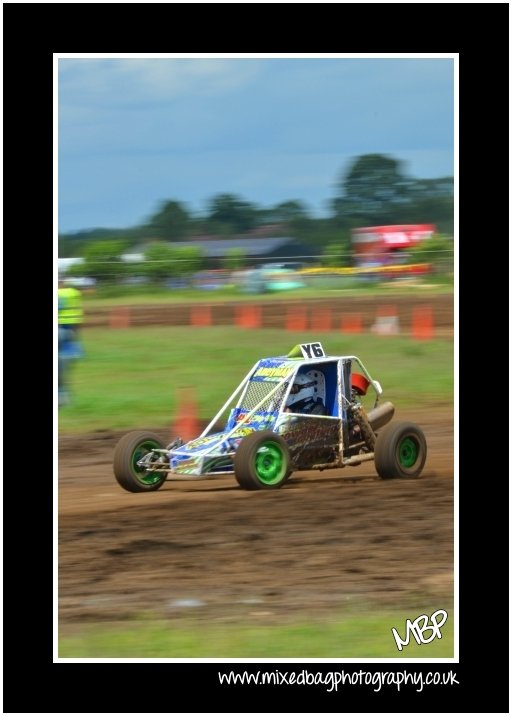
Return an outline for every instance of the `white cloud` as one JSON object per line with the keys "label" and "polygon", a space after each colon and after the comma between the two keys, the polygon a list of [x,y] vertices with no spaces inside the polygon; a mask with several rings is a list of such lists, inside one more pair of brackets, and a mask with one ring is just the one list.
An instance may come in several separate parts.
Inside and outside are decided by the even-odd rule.
{"label": "white cloud", "polygon": [[59,60],[59,201],[63,231],[100,225],[129,226],[152,211],[160,199],[174,198],[200,209],[208,198],[219,192],[231,192],[266,206],[292,198],[302,200],[317,210],[334,196],[340,173],[355,156],[370,152],[385,153],[406,161],[406,172],[421,178],[450,174],[453,161],[453,81],[449,61],[430,61],[326,60],[238,58],[154,59],[64,58]]}
{"label": "white cloud", "polygon": [[185,95],[203,94],[211,95],[228,93],[252,82],[261,71],[262,61],[256,60],[208,59],[74,59],[60,58],[59,63],[59,80],[61,101],[61,109],[66,109],[70,106],[90,106],[96,105],[120,107],[145,102],[167,102]]}

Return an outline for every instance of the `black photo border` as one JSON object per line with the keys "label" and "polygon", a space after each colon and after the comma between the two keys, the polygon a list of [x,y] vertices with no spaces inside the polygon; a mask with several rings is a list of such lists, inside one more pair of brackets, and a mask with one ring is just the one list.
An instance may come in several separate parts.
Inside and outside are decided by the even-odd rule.
{"label": "black photo border", "polygon": [[[500,416],[498,403],[509,404],[506,373],[489,377],[486,371],[492,363],[497,370],[508,357],[508,276],[504,268],[508,263],[508,194],[509,4],[282,4],[278,12],[274,3],[206,4],[57,4],[5,3],[2,8],[3,23],[4,137],[4,625],[4,712],[250,713],[387,712],[508,713],[508,482],[501,454],[508,456],[508,410]],[[53,663],[53,509],[51,451],[53,439],[53,273],[53,54],[67,52],[117,52],[257,52],[458,53],[460,74],[459,137],[459,389],[460,660],[458,664],[296,664],[313,671],[354,670],[456,671],[457,687],[374,691],[364,687],[330,693],[323,687],[244,687],[220,688],[216,672],[230,668],[228,664],[110,663]],[[20,691],[14,669],[24,672],[27,687]],[[500,571],[490,566],[489,554],[503,566]],[[259,664],[243,664],[246,671],[257,671]],[[265,664],[265,671],[281,665]]]}

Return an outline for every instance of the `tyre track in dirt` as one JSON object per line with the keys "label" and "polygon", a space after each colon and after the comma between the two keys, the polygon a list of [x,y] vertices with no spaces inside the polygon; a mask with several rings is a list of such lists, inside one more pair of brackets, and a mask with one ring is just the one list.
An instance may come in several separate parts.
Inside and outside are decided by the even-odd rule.
{"label": "tyre track in dirt", "polygon": [[[80,436],[61,436],[59,442],[59,617],[61,630],[89,622],[117,621],[146,615],[223,621],[292,619],[300,615],[338,613],[347,607],[364,605],[388,607],[411,603],[447,608],[453,596],[453,414],[449,407],[420,411],[400,411],[399,420],[414,420],[425,430],[429,452],[423,475],[417,480],[380,480],[370,462],[354,468],[321,472],[296,473],[280,491],[244,492],[230,475],[195,482],[169,481],[156,493],[138,494],[125,493],[116,483],[112,471],[112,453],[121,432],[100,431]],[[170,437],[156,429],[165,442]]]}

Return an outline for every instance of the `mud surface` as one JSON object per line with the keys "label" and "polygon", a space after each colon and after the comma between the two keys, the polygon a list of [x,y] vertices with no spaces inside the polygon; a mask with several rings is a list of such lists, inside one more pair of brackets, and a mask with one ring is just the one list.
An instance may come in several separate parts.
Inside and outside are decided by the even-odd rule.
{"label": "mud surface", "polygon": [[[372,462],[346,469],[295,474],[281,490],[245,492],[230,475],[195,482],[169,481],[156,493],[132,494],[119,488],[112,473],[112,453],[121,433],[97,432],[81,436],[61,436],[59,446],[59,607],[61,632],[89,622],[120,620],[146,615],[226,621],[245,619],[292,619],[305,614],[339,613],[342,608],[360,604],[395,606],[412,601],[443,607],[453,595],[453,415],[448,408],[418,412],[401,412],[394,419],[414,420],[424,428],[428,446],[427,464],[420,479],[384,481],[377,477]],[[170,436],[155,430],[166,443]]]}
{"label": "mud surface", "polygon": [[327,299],[311,299],[299,301],[282,298],[272,301],[262,301],[255,297],[242,303],[234,301],[226,302],[215,300],[215,296],[203,303],[145,304],[110,307],[85,307],[85,327],[118,327],[160,325],[243,325],[244,319],[243,308],[257,310],[257,324],[264,328],[285,328],[291,318],[299,316],[302,323],[299,330],[306,326],[313,330],[348,330],[342,321],[350,317],[357,320],[360,332],[370,332],[380,316],[395,316],[399,332],[406,335],[411,331],[416,310],[427,308],[431,311],[432,325],[435,335],[440,337],[453,335],[454,316],[453,295],[449,294],[430,295],[409,295],[335,297]]}

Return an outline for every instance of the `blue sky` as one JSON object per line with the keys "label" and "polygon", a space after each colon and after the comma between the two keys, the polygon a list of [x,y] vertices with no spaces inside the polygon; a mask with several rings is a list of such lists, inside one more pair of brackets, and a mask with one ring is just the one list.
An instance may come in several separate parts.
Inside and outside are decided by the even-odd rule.
{"label": "blue sky", "polygon": [[59,58],[58,105],[59,232],[69,232],[98,227],[125,228],[145,222],[165,200],[179,200],[194,214],[205,214],[210,198],[219,193],[233,193],[264,208],[289,200],[302,200],[314,216],[326,216],[340,176],[358,155],[377,152],[403,160],[405,173],[420,178],[453,175],[454,104],[453,59],[443,58],[308,58],[215,58],[173,59],[131,58],[127,59]]}

